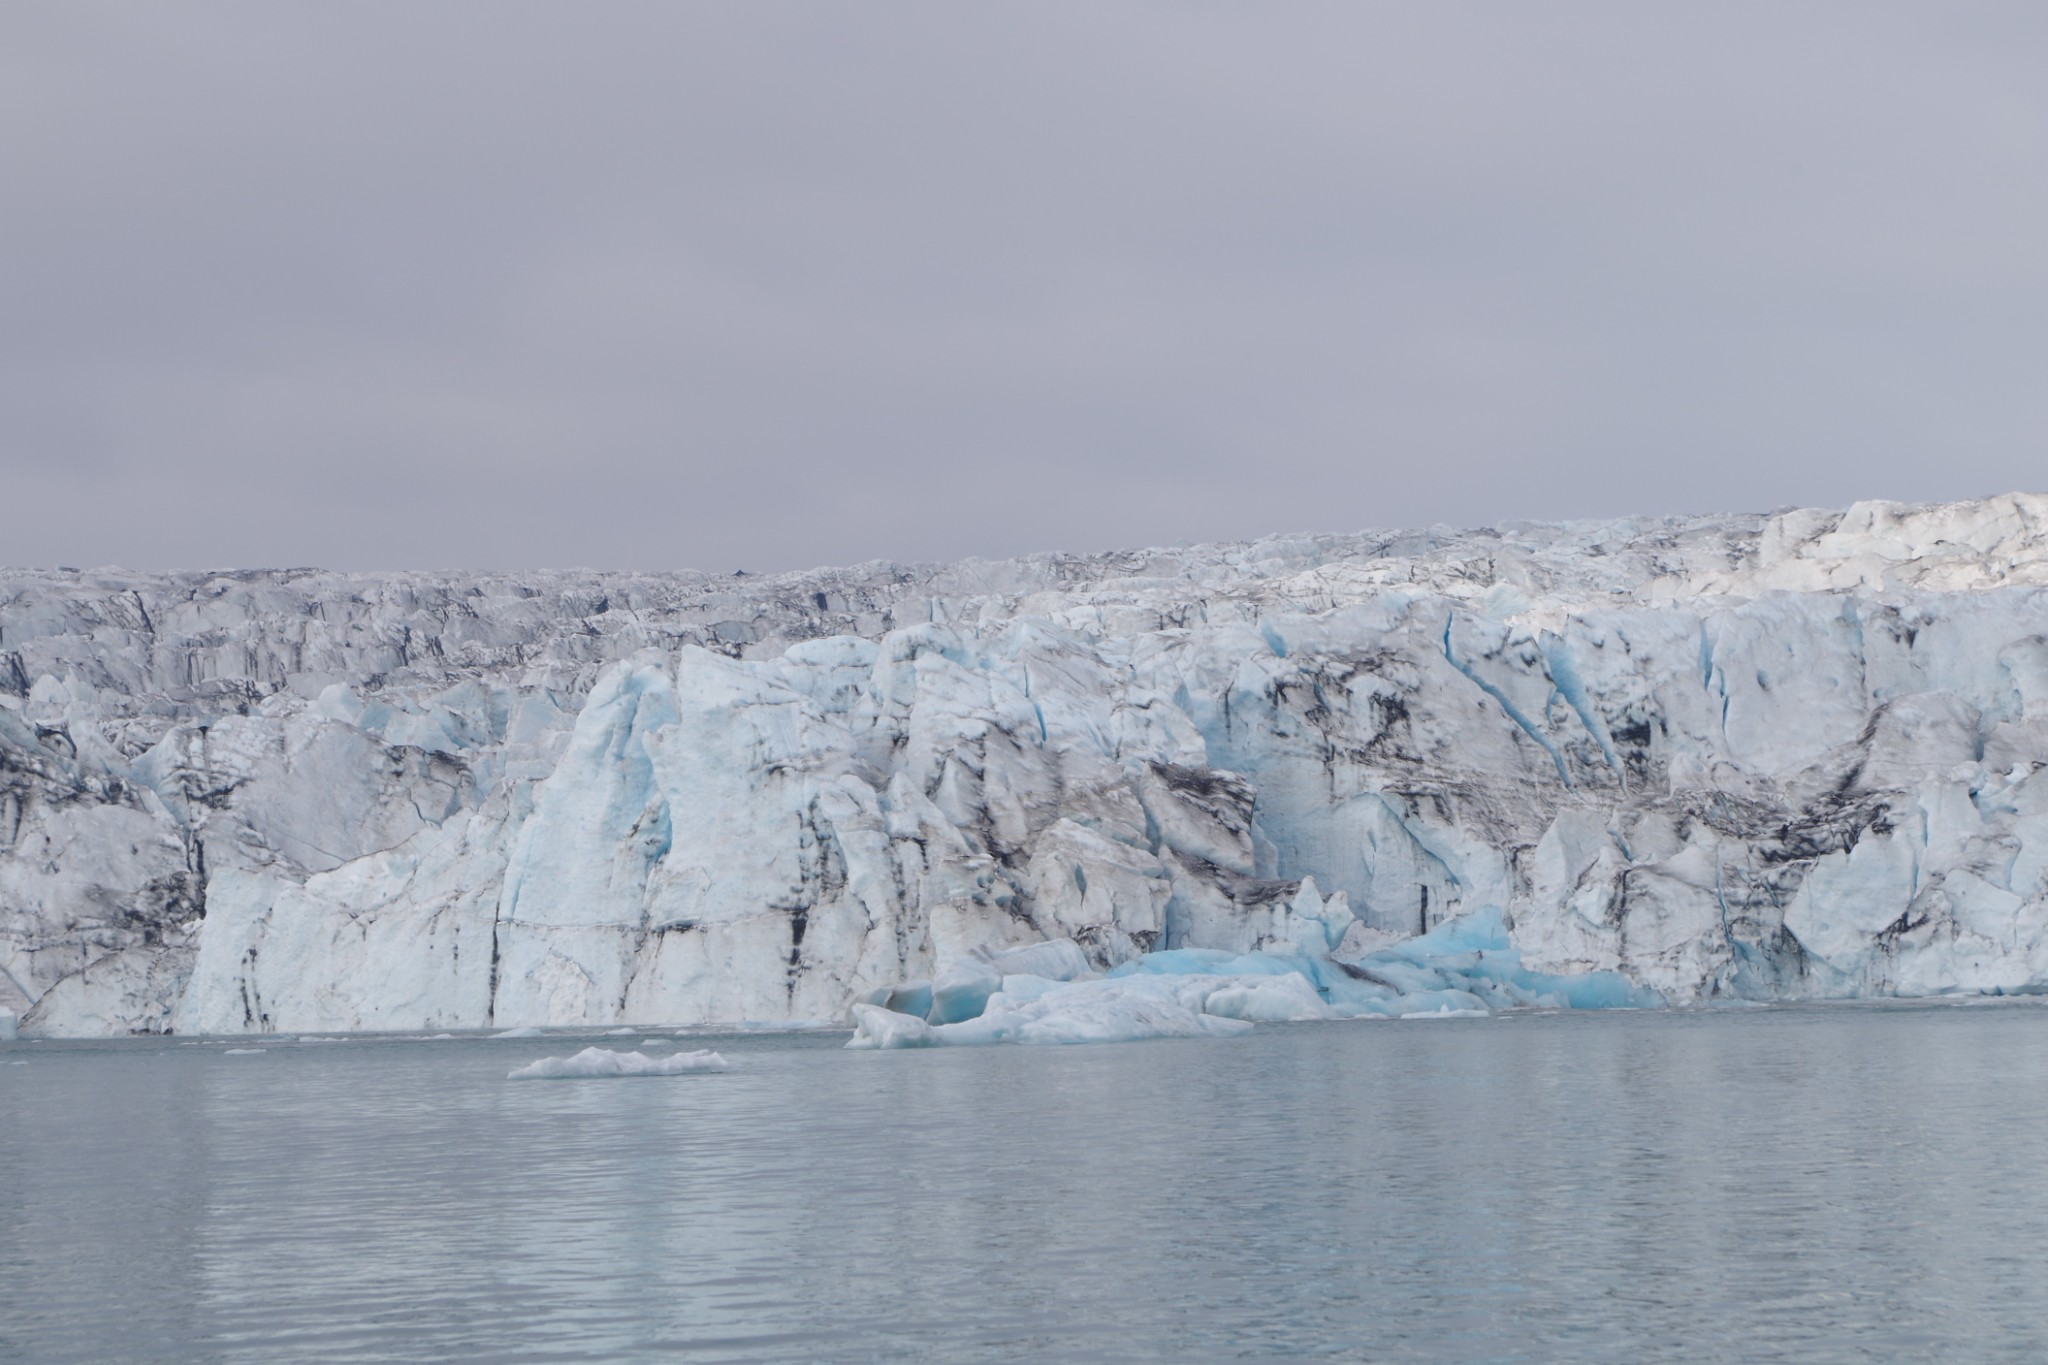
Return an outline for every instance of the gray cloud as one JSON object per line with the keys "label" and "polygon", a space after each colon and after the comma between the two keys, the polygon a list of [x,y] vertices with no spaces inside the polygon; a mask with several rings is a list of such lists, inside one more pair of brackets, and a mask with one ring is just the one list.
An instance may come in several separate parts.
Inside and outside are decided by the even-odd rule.
{"label": "gray cloud", "polygon": [[2035,5],[1237,4],[277,4],[14,4],[0,12],[0,563],[781,567],[1253,536],[1270,531],[1943,497],[2038,485],[2048,413],[2048,12]]}

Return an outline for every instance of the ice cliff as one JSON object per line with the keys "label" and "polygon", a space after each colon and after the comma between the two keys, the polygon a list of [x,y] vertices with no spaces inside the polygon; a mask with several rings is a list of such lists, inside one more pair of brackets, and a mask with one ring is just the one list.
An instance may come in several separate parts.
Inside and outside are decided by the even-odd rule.
{"label": "ice cliff", "polygon": [[1333,953],[1353,963],[1469,911],[1494,911],[1532,973],[1614,972],[1673,1001],[2044,990],[2048,973],[2048,497],[2013,495],[1962,504],[1342,536],[936,567],[876,565],[772,577],[676,575],[0,572],[0,1007],[28,1034],[374,1030],[588,1023],[843,1020],[854,1001],[1046,940],[1071,939],[1096,972],[1163,951]]}

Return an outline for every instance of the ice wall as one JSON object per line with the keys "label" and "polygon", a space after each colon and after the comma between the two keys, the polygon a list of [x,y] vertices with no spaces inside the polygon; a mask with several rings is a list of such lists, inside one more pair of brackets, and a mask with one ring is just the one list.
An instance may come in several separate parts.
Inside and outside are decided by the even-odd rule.
{"label": "ice wall", "polygon": [[1072,938],[1101,970],[1161,949],[1289,950],[1338,932],[1353,959],[1472,909],[1497,908],[1531,971],[1616,971],[1672,1000],[2035,990],[2048,980],[2048,497],[2015,495],[1956,505],[1275,539],[1247,544],[932,567],[872,566],[780,576],[0,572],[0,1005],[28,1035],[842,1019],[850,1002],[988,951]]}

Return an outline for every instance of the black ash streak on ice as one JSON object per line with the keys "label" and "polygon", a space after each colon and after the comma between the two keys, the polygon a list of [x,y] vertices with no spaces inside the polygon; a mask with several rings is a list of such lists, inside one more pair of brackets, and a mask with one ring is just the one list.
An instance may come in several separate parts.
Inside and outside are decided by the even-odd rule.
{"label": "black ash streak on ice", "polygon": [[1293,538],[1189,549],[779,575],[8,572],[0,585],[0,999],[30,1033],[339,1031],[565,1023],[839,1020],[855,997],[932,974],[973,951],[1072,938],[1099,970],[1157,948],[1284,949],[1303,932],[1301,886],[1358,920],[1338,955],[1348,960],[1475,909],[1498,907],[1534,970],[1615,970],[1675,1001],[2037,990],[2048,984],[2047,827],[2033,765],[2048,749],[2048,500],[2017,495],[1960,505]]}

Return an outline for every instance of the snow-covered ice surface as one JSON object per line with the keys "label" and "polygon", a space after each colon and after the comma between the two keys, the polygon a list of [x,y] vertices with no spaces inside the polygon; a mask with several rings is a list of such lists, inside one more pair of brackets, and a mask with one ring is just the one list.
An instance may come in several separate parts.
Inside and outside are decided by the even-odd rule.
{"label": "snow-covered ice surface", "polygon": [[[1081,959],[1008,973],[1071,982],[1165,952],[1277,955],[1356,965],[1450,919],[1491,911],[1528,973],[1612,973],[1673,1003],[2039,991],[2048,974],[2048,497],[2014,495],[1961,504],[1303,537],[1124,554],[731,577],[700,575],[0,572],[0,1006],[27,1035],[396,1031],[838,1020],[867,1000],[938,1029],[989,1017],[983,958],[1060,939]],[[1091,1010],[1141,989],[1084,983]]]}
{"label": "snow-covered ice surface", "polygon": [[701,1050],[661,1057],[650,1057],[638,1052],[621,1052],[591,1046],[569,1057],[543,1058],[511,1071],[506,1078],[514,1080],[672,1076],[729,1070],[729,1064],[715,1051]]}

